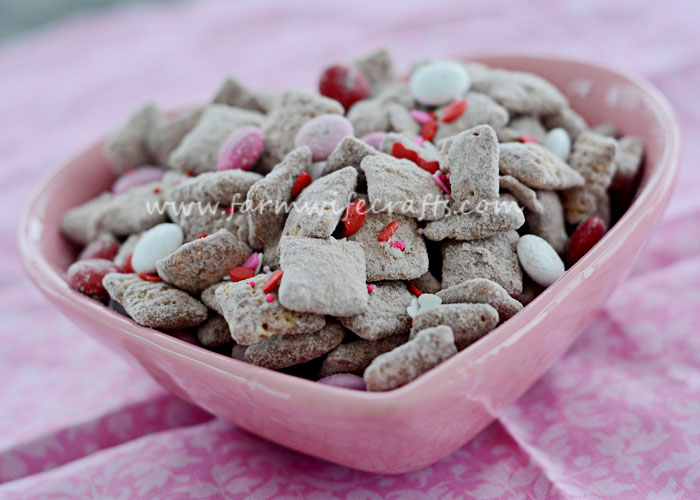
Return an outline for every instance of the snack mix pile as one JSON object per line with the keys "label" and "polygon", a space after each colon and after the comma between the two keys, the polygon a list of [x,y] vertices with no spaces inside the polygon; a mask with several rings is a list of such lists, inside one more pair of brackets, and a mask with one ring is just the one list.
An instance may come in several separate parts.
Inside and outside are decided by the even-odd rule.
{"label": "snack mix pile", "polygon": [[645,150],[639,137],[620,137],[610,124],[591,129],[555,86],[533,74],[486,67],[479,63],[438,60],[415,63],[408,79],[398,79],[389,53],[382,49],[352,63],[330,67],[321,75],[318,94],[293,89],[274,97],[227,78],[209,105],[171,115],[148,103],[107,140],[104,153],[118,176],[110,191],[66,212],[61,229],[67,238],[84,248],[66,274],[69,285],[147,327],[158,329],[244,362],[346,388],[381,392],[400,387],[473,343],[518,312],[600,240],[611,223],[611,194],[633,190]]}

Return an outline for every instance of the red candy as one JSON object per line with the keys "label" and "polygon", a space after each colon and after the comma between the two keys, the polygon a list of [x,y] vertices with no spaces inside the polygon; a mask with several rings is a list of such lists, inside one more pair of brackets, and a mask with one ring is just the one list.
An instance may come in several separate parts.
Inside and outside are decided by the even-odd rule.
{"label": "red candy", "polygon": [[198,239],[202,239],[208,237],[208,235],[209,234],[203,233],[198,236]]}
{"label": "red candy", "polygon": [[420,167],[432,174],[436,172],[439,168],[439,162],[435,161],[427,161],[420,157],[416,151],[405,147],[403,144],[397,141],[393,144],[391,153],[393,157],[400,159],[407,159],[414,162]]}
{"label": "red candy", "polygon": [[264,293],[268,294],[275,290],[278,286],[282,278],[283,274],[283,270],[278,270],[271,274],[266,283],[263,285],[262,290]]}
{"label": "red candy", "polygon": [[419,297],[424,293],[414,285],[413,284],[409,284],[408,288],[410,292],[414,294],[417,297]]}
{"label": "red candy", "polygon": [[326,69],[321,76],[319,84],[319,90],[320,94],[338,101],[346,111],[356,102],[369,97],[371,92],[369,81],[365,75],[357,68],[339,65],[335,65]]}
{"label": "red candy", "polygon": [[77,261],[68,268],[66,276],[67,281],[70,287],[82,293],[101,299],[107,299],[108,295],[102,283],[104,276],[110,273],[115,273],[120,272],[118,268],[112,261],[105,259],[88,259]]}
{"label": "red candy", "polygon": [[385,242],[389,240],[393,234],[397,231],[399,227],[399,223],[396,221],[391,221],[382,231],[379,235],[377,239],[380,242]]}
{"label": "red candy", "polygon": [[129,254],[126,258],[124,262],[124,271],[127,273],[134,273],[134,270],[131,264],[133,254]]}
{"label": "red candy", "polygon": [[567,247],[566,254],[566,261],[569,266],[573,265],[591,249],[604,235],[606,231],[605,224],[601,218],[597,216],[593,216],[580,224],[572,234]]}
{"label": "red candy", "polygon": [[234,267],[229,269],[229,275],[232,281],[237,282],[249,279],[255,276],[255,270],[245,267]]}
{"label": "red candy", "polygon": [[366,214],[366,205],[363,199],[358,199],[347,207],[343,216],[342,221],[344,228],[344,237],[348,237],[356,233],[362,226],[365,220]]}
{"label": "red candy", "polygon": [[420,134],[424,139],[428,141],[432,141],[436,133],[437,129],[437,121],[433,120],[427,122],[421,127]]}
{"label": "red candy", "polygon": [[306,172],[302,172],[298,177],[292,189],[292,197],[298,196],[304,188],[311,184],[312,180],[311,176]]}
{"label": "red candy", "polygon": [[459,99],[451,102],[444,110],[442,118],[442,122],[447,123],[453,122],[459,118],[467,109],[467,101],[464,99]]}
{"label": "red candy", "polygon": [[113,236],[103,235],[94,240],[86,245],[80,254],[78,260],[95,259],[100,259],[113,260],[119,249],[119,243]]}
{"label": "red candy", "polygon": [[539,143],[539,141],[536,136],[533,135],[523,134],[519,136],[519,141],[522,143]]}
{"label": "red candy", "polygon": [[159,282],[163,281],[161,277],[155,274],[142,273],[138,273],[139,278],[146,281],[155,282]]}

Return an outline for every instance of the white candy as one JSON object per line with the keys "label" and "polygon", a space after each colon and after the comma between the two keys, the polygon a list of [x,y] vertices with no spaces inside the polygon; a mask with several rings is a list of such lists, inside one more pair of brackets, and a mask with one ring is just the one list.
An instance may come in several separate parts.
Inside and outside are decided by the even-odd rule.
{"label": "white candy", "polygon": [[565,129],[561,128],[554,128],[548,132],[545,140],[544,145],[548,150],[563,160],[563,161],[567,161],[568,158],[571,151],[571,138]]}
{"label": "white candy", "polygon": [[184,237],[182,229],[178,225],[171,223],[162,223],[150,229],[142,235],[134,249],[132,256],[131,265],[133,269],[136,273],[154,273],[156,270],[156,262],[161,259],[168,256],[183,244]]}
{"label": "white candy", "polygon": [[564,274],[565,270],[564,264],[559,256],[549,243],[540,237],[532,234],[528,234],[521,237],[517,244],[517,254],[522,267],[532,280],[542,286],[546,287],[552,284]]}
{"label": "white candy", "polygon": [[418,297],[413,297],[411,304],[407,307],[407,312],[412,319],[418,314],[429,309],[442,304],[442,298],[436,295],[427,293],[424,293]]}
{"label": "white candy", "polygon": [[414,99],[425,105],[435,106],[444,104],[456,98],[463,97],[470,85],[470,78],[465,68],[456,62],[446,61],[434,61],[418,68],[411,76],[410,89]]}

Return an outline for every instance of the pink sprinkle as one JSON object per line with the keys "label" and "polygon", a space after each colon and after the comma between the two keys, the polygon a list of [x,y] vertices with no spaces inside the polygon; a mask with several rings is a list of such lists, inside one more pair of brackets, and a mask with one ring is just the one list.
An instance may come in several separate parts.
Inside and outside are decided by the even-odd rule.
{"label": "pink sprinkle", "polygon": [[414,109],[410,111],[411,117],[418,123],[422,125],[433,120],[433,117],[427,112],[422,110]]}
{"label": "pink sprinkle", "polygon": [[253,289],[255,287],[255,283],[254,281],[250,281],[249,284]]}
{"label": "pink sprinkle", "polygon": [[405,244],[403,241],[399,240],[395,241],[391,241],[389,245],[390,247],[397,248],[402,251],[406,250],[405,249]]}
{"label": "pink sprinkle", "polygon": [[412,142],[420,146],[423,146],[425,139],[421,136],[420,135],[413,138],[412,137]]}
{"label": "pink sprinkle", "polygon": [[266,264],[263,268],[263,272],[266,273],[266,274],[271,272],[271,268],[267,265]]}
{"label": "pink sprinkle", "polygon": [[266,302],[270,303],[274,301],[274,295],[272,293],[268,293],[265,298]]}
{"label": "pink sprinkle", "polygon": [[255,271],[257,269],[259,262],[259,256],[257,252],[253,252],[249,257],[243,264],[242,267],[244,267]]}
{"label": "pink sprinkle", "polygon": [[371,293],[374,291],[375,287],[373,284],[368,284],[367,287],[368,292]]}
{"label": "pink sprinkle", "polygon": [[417,232],[419,235],[423,235],[424,233],[424,232],[423,228],[418,228]]}
{"label": "pink sprinkle", "polygon": [[443,173],[439,170],[438,170],[433,174],[433,178],[436,183],[446,194],[451,195],[451,191],[450,190],[443,181],[442,178]]}
{"label": "pink sprinkle", "polygon": [[232,206],[228,206],[226,210],[228,214],[233,214],[234,210],[234,207]]}

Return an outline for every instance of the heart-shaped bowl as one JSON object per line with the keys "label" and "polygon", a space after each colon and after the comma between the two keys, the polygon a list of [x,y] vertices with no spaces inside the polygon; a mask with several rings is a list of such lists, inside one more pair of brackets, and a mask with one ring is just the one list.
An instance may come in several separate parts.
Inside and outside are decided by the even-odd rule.
{"label": "heart-shaped bowl", "polygon": [[645,163],[635,201],[604,238],[561,278],[515,316],[471,346],[405,386],[387,393],[369,393],[332,387],[252,365],[195,346],[164,333],[141,326],[68,287],[62,276],[75,257],[75,249],[64,240],[59,231],[62,213],[109,188],[115,177],[101,153],[101,144],[94,145],[53,172],[37,189],[21,220],[18,234],[19,248],[25,269],[38,287],[61,311],[92,337],[142,366],[155,380],[172,393],[251,432],[288,447],[336,463],[375,473],[401,473],[427,466],[463,445],[527,390],[572,343],[632,265],[651,230],[659,220],[672,191],[679,161],[679,133],[674,115],[665,98],[647,82],[595,64],[560,58],[502,55],[470,58],[495,67],[535,72],[551,81],[569,97],[573,108],[593,124],[609,122],[617,125],[623,133],[640,136],[646,144]]}

